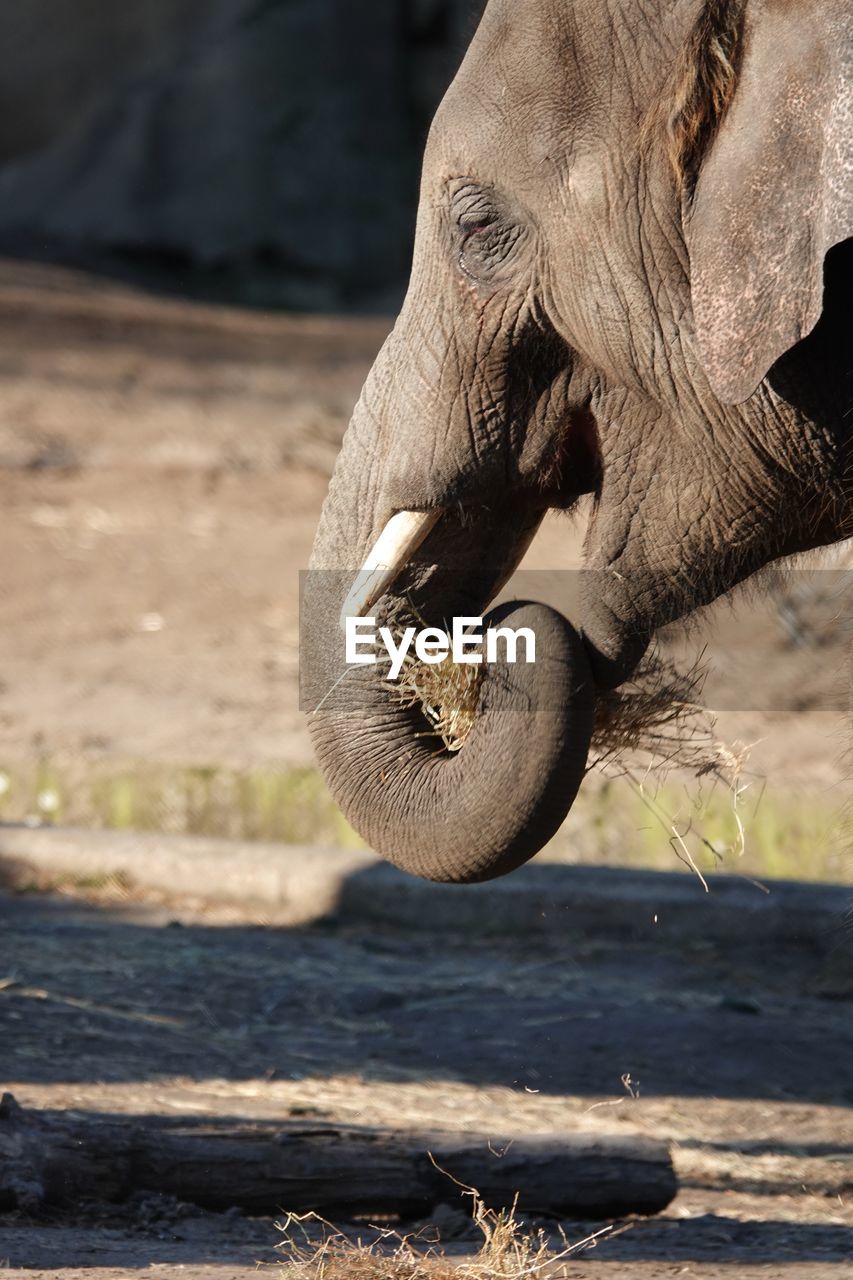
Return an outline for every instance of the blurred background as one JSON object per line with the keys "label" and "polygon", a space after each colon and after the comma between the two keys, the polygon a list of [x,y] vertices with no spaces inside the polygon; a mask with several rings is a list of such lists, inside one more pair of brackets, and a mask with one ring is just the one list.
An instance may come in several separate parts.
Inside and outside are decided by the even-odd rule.
{"label": "blurred background", "polygon": [[421,151],[429,121],[476,25],[478,0],[380,0],[357,6],[342,0],[143,0],[129,7],[98,0],[55,4],[52,0],[27,0],[0,13],[0,194],[0,244],[13,251],[101,267],[169,289],[243,303],[310,309],[395,309],[407,277]]}
{"label": "blurred background", "polygon": [[[297,698],[299,577],[350,408],[404,292],[411,250],[420,156],[432,113],[463,54],[483,4],[461,0],[141,0],[127,7],[105,0],[31,1],[0,9],[0,500],[5,538],[0,566],[0,819],[355,844],[315,771]],[[721,607],[695,632],[666,638],[689,664],[701,649],[709,666],[708,700],[721,704],[720,737],[753,747],[740,792],[677,777],[651,787],[647,776],[591,779],[567,825],[544,857],[678,867],[675,833],[692,832],[698,861],[756,873],[838,878],[851,874],[837,815],[850,788],[843,762],[849,689],[842,605],[814,576],[799,572],[762,602]],[[580,563],[584,512],[548,522],[531,551],[528,568],[563,571]]]}

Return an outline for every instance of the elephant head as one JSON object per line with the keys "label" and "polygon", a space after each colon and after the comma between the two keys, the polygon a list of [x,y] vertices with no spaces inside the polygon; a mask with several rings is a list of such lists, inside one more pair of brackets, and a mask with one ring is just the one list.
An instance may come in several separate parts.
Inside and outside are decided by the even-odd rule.
{"label": "elephant head", "polygon": [[[401,866],[430,878],[465,881],[501,874],[533,855],[566,815],[584,773],[596,690],[616,687],[631,675],[656,629],[708,603],[774,559],[839,539],[850,522],[844,301],[851,260],[849,242],[850,22],[846,0],[651,0],[490,0],[467,55],[434,120],[426,148],[411,281],[402,311],[368,379],[346,435],[321,518],[304,595],[302,645],[303,691],[321,767],[340,806],[376,849]],[[547,509],[564,508],[594,494],[577,628],[537,604],[499,615],[535,629],[540,650],[533,668],[494,666],[484,678],[474,727],[460,752],[437,751],[417,713],[394,700],[371,667],[339,671],[341,607],[388,612],[412,601],[427,622],[480,613],[515,567]],[[383,572],[352,583],[379,541]]]}

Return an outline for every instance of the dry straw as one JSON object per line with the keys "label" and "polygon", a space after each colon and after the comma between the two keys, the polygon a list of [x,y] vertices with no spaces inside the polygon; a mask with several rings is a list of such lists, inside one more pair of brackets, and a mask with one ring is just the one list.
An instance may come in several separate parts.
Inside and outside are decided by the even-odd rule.
{"label": "dry straw", "polygon": [[[598,695],[589,766],[615,772],[643,761],[657,769],[683,768],[700,776],[711,774],[728,778],[740,759],[715,738],[713,714],[700,703],[705,672],[699,662],[684,674],[660,652],[651,651],[631,681],[614,691]],[[425,719],[424,736],[435,736],[449,753],[461,750],[476,720],[484,666],[454,662],[451,655],[434,664],[423,663],[409,651],[396,681],[385,680],[392,697],[407,708],[419,707]],[[397,618],[392,629],[398,641],[404,629],[404,622]]]}
{"label": "dry straw", "polygon": [[[588,769],[625,778],[667,838],[677,858],[696,873],[707,893],[709,886],[696,861],[709,858],[716,865],[725,855],[738,860],[745,852],[746,836],[741,815],[742,801],[748,785],[742,780],[749,749],[725,744],[716,735],[714,714],[700,702],[706,671],[699,660],[686,672],[680,672],[672,659],[653,649],[646,657],[631,680],[616,690],[598,695]],[[450,655],[437,664],[424,664],[410,653],[405,659],[398,680],[385,682],[393,698],[408,708],[420,708],[425,720],[423,736],[436,739],[436,751],[460,752],[476,720],[484,667],[455,663]],[[699,816],[703,802],[702,792],[688,801],[688,820],[676,818],[661,799],[662,783],[673,772],[725,786],[730,800],[733,837],[722,851],[718,842],[706,839]]]}
{"label": "dry straw", "polygon": [[482,666],[454,662],[450,656],[433,665],[426,664],[407,654],[397,682],[387,684],[396,698],[406,707],[420,707],[428,726],[424,731],[424,735],[433,735],[441,740],[445,749],[451,753],[461,750],[476,720],[482,680]]}
{"label": "dry straw", "polygon": [[[439,663],[429,664],[420,661],[410,649],[404,657],[398,679],[384,681],[393,699],[407,708],[419,708],[427,722],[421,736],[438,738],[443,746],[436,749],[455,753],[463,747],[476,719],[482,681],[482,666],[455,662],[450,654]],[[408,626],[423,629],[428,625],[410,601],[407,612],[396,610],[387,623],[398,646]]]}
{"label": "dry straw", "polygon": [[[739,744],[729,745],[717,738],[714,714],[700,702],[706,671],[699,660],[685,673],[657,650],[649,653],[630,682],[598,698],[588,769],[596,768],[609,776],[622,776],[627,780],[667,839],[676,857],[698,877],[706,893],[711,889],[697,862],[697,856],[718,865],[724,856],[737,860],[743,856],[746,846],[746,834],[741,814],[743,798],[750,784],[742,780],[750,749]],[[674,771],[724,786],[728,792],[733,838],[723,850],[705,835],[701,815],[704,799],[701,788],[693,797],[686,789],[688,817],[677,818],[661,798],[662,783]]]}
{"label": "dry straw", "polygon": [[659,774],[675,769],[686,770],[698,777],[711,776],[728,781],[739,775],[746,755],[727,746],[716,737],[714,714],[700,702],[706,671],[700,659],[687,672],[681,672],[672,660],[656,650],[651,650],[632,679],[617,689],[598,696],[589,765],[611,773],[634,770],[640,762]]}
{"label": "dry straw", "polygon": [[454,1262],[443,1256],[437,1231],[433,1227],[413,1234],[402,1234],[393,1228],[372,1226],[365,1229],[373,1239],[352,1238],[317,1215],[290,1215],[278,1225],[285,1238],[280,1248],[284,1259],[283,1280],[546,1280],[560,1280],[570,1274],[564,1264],[582,1252],[594,1248],[601,1238],[630,1228],[630,1223],[617,1228],[608,1226],[573,1243],[560,1231],[556,1249],[543,1229],[530,1227],[519,1217],[517,1197],[512,1206],[499,1209],[488,1208],[477,1191],[447,1175],[471,1202],[471,1224],[481,1238],[480,1248],[470,1257]]}

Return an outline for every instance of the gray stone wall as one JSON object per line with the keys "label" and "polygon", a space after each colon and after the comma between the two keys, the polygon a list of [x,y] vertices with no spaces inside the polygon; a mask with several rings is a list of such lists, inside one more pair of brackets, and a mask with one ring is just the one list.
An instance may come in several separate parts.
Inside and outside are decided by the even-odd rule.
{"label": "gray stone wall", "polygon": [[420,153],[427,124],[476,24],[477,0],[132,0],[28,0],[0,7],[0,248],[137,265],[216,292],[217,286],[250,300],[309,306],[382,305],[401,289],[408,268]]}

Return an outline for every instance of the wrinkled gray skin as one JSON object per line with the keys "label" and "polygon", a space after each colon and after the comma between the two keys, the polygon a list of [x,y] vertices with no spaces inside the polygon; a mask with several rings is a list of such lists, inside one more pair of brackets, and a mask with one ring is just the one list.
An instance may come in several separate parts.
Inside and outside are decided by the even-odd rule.
{"label": "wrinkled gray skin", "polygon": [[525,614],[543,628],[543,664],[486,682],[478,724],[459,755],[437,754],[415,712],[404,712],[361,669],[341,682],[344,701],[311,717],[319,761],[342,809],[380,852],[417,874],[444,880],[476,880],[502,873],[530,857],[560,823],[580,782],[588,747],[594,687],[613,688],[632,673],[657,628],[702,606],[776,558],[838,540],[850,522],[849,348],[849,195],[842,151],[851,116],[840,95],[850,67],[843,4],[828,0],[747,2],[744,56],[733,103],[683,198],[660,138],[641,139],[640,126],[671,91],[671,74],[701,7],[697,0],[491,0],[464,62],[437,115],[426,148],[412,278],[402,312],[367,381],[347,434],[317,534],[311,567],[342,573],[313,575],[306,588],[302,653],[306,698],[318,702],[328,688],[340,600],[388,517],[402,509],[447,511],[392,593],[411,593],[428,620],[480,612],[517,559],[546,508],[569,508],[582,493],[595,493],[582,606],[572,628],[541,607]]}

